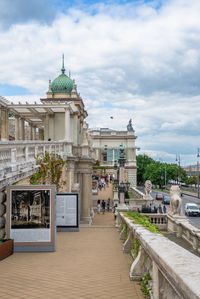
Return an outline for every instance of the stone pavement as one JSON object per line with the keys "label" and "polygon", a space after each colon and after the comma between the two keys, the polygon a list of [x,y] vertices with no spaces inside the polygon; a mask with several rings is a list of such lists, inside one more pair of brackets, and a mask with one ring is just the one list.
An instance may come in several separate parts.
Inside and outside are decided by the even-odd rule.
{"label": "stone pavement", "polygon": [[122,245],[119,239],[119,234],[114,226],[113,215],[111,212],[104,215],[95,215],[94,226],[81,228],[80,232],[72,233],[57,233],[57,251],[53,253],[16,253],[10,257],[0,262],[0,299],[34,299],[38,298],[59,299],[77,299],[81,298],[86,299],[109,299],[113,298],[118,299],[143,299],[138,283],[130,281],[128,275],[131,261],[129,256],[122,253]]}

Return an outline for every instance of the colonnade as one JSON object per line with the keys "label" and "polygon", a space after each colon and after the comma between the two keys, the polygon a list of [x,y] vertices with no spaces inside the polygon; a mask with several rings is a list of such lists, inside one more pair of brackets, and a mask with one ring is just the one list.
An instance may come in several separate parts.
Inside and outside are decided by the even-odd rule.
{"label": "colonnade", "polygon": [[[37,126],[32,124],[31,122],[27,122],[28,126],[24,124],[26,122],[24,118],[19,116],[20,115],[15,115],[14,126],[14,136],[11,136],[16,140],[34,140],[38,139],[37,136]],[[0,106],[0,141],[5,141],[9,140],[10,131],[9,114],[9,110],[5,107]],[[43,128],[38,128],[38,135],[40,140],[43,140]]]}

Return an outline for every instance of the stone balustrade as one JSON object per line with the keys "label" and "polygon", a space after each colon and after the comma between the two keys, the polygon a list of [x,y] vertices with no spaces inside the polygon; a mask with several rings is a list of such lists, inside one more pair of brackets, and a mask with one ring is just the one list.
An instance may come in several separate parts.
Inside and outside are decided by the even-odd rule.
{"label": "stone balustrade", "polygon": [[192,245],[193,249],[200,253],[200,229],[197,229],[199,228],[193,226],[185,216],[171,216],[169,213],[168,215],[168,220],[167,229],[169,232],[173,232],[176,233],[176,236],[182,238]]}
{"label": "stone balustrade", "polygon": [[141,213],[142,215],[147,216],[150,220],[151,223],[156,225],[157,227],[158,225],[159,230],[163,230],[163,231],[165,230],[166,232],[167,228],[167,214],[159,214],[149,213],[151,214],[147,213]]}
{"label": "stone balustrade", "polygon": [[126,254],[132,252],[133,260],[130,270],[130,279],[135,280],[139,280],[143,277],[145,273],[149,274],[148,284],[149,284],[151,299],[195,299],[200,298],[200,259],[196,256],[163,236],[164,235],[152,233],[145,229],[143,226],[135,224],[120,211],[117,218],[116,225],[119,229],[120,233],[120,238],[123,242],[123,249]]}
{"label": "stone balustrade", "polygon": [[49,141],[48,142],[33,140],[35,141],[31,141],[27,140],[28,141],[18,141],[0,142],[0,189],[6,186],[12,184],[18,180],[22,179],[31,175],[36,171],[37,167],[35,158],[38,156],[43,156],[45,152],[54,153],[61,155],[62,157],[66,157],[72,155],[72,144],[62,141],[53,141],[55,142]]}

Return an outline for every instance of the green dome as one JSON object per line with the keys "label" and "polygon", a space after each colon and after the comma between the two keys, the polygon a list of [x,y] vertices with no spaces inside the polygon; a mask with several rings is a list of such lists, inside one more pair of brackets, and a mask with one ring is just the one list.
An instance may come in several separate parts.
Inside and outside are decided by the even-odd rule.
{"label": "green dome", "polygon": [[62,74],[61,74],[56,78],[55,78],[51,84],[51,89],[52,93],[71,93],[71,92],[73,88],[73,80],[65,74],[64,61],[64,56],[63,54],[62,61],[62,66],[61,70]]}
{"label": "green dome", "polygon": [[63,73],[60,75],[55,79],[53,81],[51,84],[51,89],[53,93],[71,93],[71,92],[73,88],[73,81],[65,74]]}

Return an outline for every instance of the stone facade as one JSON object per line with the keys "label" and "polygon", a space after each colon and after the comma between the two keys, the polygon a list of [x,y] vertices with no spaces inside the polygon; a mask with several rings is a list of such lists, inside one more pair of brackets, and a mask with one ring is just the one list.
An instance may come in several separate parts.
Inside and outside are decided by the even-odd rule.
{"label": "stone facade", "polygon": [[114,170],[114,164],[119,158],[119,147],[122,143],[125,149],[125,156],[126,160],[125,167],[125,179],[131,183],[131,187],[136,187],[137,183],[136,179],[137,175],[136,156],[136,150],[135,141],[137,137],[133,131],[121,131],[113,130],[105,128],[90,130],[90,135],[92,140],[93,154],[93,158],[97,161],[101,164],[99,165],[108,167],[110,173],[114,173],[116,178],[117,176],[116,170]]}

